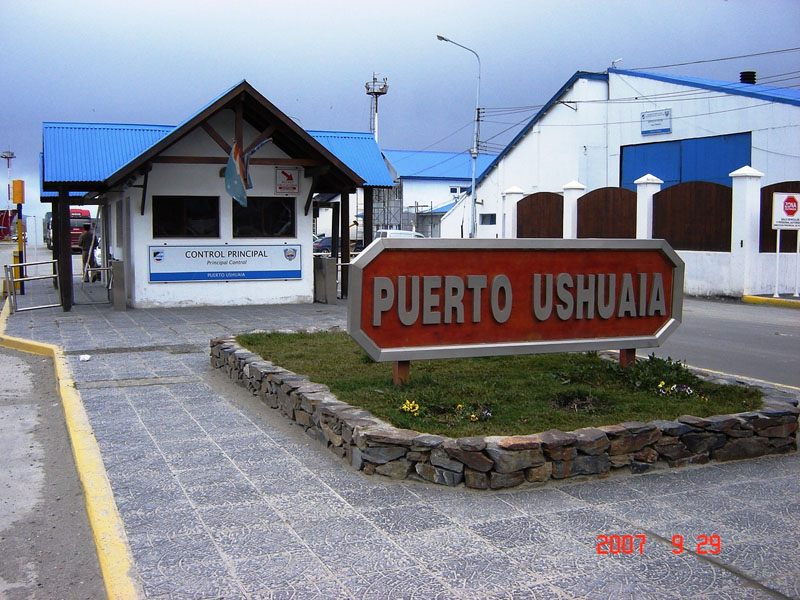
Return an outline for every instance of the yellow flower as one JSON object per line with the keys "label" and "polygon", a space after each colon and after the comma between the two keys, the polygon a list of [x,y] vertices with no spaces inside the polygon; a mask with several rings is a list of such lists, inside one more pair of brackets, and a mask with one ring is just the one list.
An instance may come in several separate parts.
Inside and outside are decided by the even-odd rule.
{"label": "yellow flower", "polygon": [[662,388],[665,384],[664,380],[663,382],[662,380],[658,385],[659,388]]}
{"label": "yellow flower", "polygon": [[460,410],[459,411],[463,409],[463,405],[462,404],[458,404],[456,408],[456,410]]}
{"label": "yellow flower", "polygon": [[471,414],[470,417],[470,421],[474,421],[473,422],[478,420],[478,418],[475,414]]}
{"label": "yellow flower", "polygon": [[420,406],[415,402],[409,401],[407,399],[401,407],[402,411],[412,413],[415,417],[420,409]]}

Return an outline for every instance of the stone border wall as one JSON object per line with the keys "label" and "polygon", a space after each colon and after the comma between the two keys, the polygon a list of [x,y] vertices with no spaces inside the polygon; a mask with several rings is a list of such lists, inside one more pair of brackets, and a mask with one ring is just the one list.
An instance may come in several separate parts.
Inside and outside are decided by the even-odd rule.
{"label": "stone border wall", "polygon": [[626,467],[636,474],[659,468],[759,457],[764,455],[789,453],[797,450],[798,398],[771,388],[765,389],[764,407],[757,411],[702,418],[686,415],[674,421],[630,422],[566,432],[555,430],[529,435],[472,437],[455,439],[396,428],[365,411],[338,400],[325,385],[311,382],[307,377],[290,372],[239,346],[233,338],[215,338],[210,343],[211,367],[225,370],[229,377],[261,398],[267,406],[279,410],[336,455],[368,474],[376,473],[396,479],[415,477],[438,484],[453,486],[463,483],[469,488],[496,489],[581,475],[607,476],[611,470]]}

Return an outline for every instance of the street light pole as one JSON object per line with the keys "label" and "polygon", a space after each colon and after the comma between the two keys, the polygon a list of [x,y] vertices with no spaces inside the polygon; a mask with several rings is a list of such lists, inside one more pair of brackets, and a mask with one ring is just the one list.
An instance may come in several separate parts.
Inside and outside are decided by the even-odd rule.
{"label": "street light pole", "polygon": [[476,101],[473,140],[473,144],[470,150],[470,154],[472,158],[472,168],[470,194],[470,215],[469,238],[475,238],[477,233],[476,220],[476,192],[475,188],[476,178],[476,167],[478,155],[479,124],[480,118],[479,108],[480,98],[481,62],[479,55],[473,50],[441,35],[437,35],[438,40],[450,43],[470,52],[476,57],[478,64],[478,71],[476,91]]}

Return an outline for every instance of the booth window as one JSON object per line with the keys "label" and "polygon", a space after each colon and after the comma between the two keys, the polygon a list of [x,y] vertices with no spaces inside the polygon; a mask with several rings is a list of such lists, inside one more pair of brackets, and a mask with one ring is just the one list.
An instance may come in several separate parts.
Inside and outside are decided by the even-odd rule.
{"label": "booth window", "polygon": [[296,237],[295,229],[295,206],[296,202],[294,197],[247,197],[247,208],[232,199],[233,223],[233,238],[251,238]]}
{"label": "booth window", "polygon": [[219,198],[215,196],[152,196],[153,238],[187,237],[202,238],[219,238]]}

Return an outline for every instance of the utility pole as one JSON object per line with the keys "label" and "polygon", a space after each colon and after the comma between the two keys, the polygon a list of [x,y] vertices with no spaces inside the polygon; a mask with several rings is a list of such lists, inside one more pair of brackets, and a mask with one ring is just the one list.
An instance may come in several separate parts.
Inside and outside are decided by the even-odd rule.
{"label": "utility pole", "polygon": [[481,71],[481,62],[480,57],[476,51],[441,35],[437,35],[437,40],[450,43],[471,53],[476,57],[478,66],[476,90],[475,114],[472,146],[469,152],[472,159],[472,167],[469,210],[470,217],[469,238],[477,238],[476,200],[476,168],[479,151],[480,95]]}

